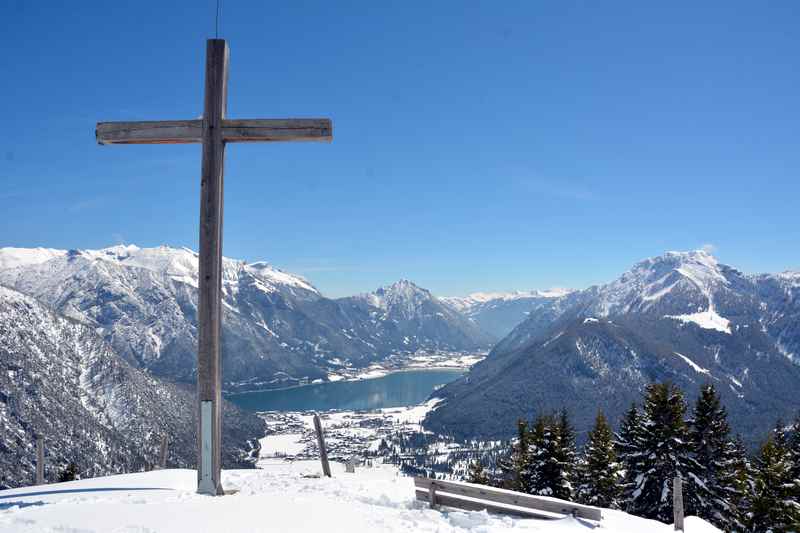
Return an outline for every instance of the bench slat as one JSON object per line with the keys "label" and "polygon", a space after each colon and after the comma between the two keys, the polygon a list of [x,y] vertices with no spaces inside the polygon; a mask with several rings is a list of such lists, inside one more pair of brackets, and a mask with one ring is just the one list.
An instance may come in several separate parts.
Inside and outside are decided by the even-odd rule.
{"label": "bench slat", "polygon": [[536,496],[508,490],[462,482],[438,480],[415,477],[414,481],[417,488],[425,491],[426,495],[432,483],[436,483],[436,502],[447,505],[440,501],[440,494],[444,493],[505,505],[563,515],[570,515],[574,513],[578,517],[591,520],[600,521],[602,517],[601,509],[554,498]]}
{"label": "bench slat", "polygon": [[[481,511],[485,510],[493,512],[513,515],[526,518],[549,519],[559,519],[564,518],[564,514],[554,513],[517,506],[462,496],[441,491],[436,491],[436,501],[437,505],[467,510]],[[427,490],[423,489],[416,489],[416,498],[421,501],[429,501],[429,494]]]}

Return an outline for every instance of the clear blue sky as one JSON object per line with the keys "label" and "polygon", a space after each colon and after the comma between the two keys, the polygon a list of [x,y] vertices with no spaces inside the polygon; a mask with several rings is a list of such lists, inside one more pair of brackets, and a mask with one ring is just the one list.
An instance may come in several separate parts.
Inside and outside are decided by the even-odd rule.
{"label": "clear blue sky", "polygon": [[[220,34],[231,46],[228,114],[232,117],[330,116],[334,121],[334,143],[232,145],[226,153],[225,255],[265,261],[308,277],[326,293],[334,296],[369,290],[405,276],[440,294],[563,286],[581,287],[612,279],[637,260],[669,250],[715,245],[719,259],[748,272],[800,268],[800,35],[800,11],[796,2],[508,2],[252,2],[224,0]],[[97,146],[94,141],[95,121],[197,118],[201,112],[205,39],[214,35],[214,1],[44,2],[5,0],[0,7],[0,28],[3,36],[0,147],[0,245],[93,248],[120,243],[197,247],[200,146]]]}

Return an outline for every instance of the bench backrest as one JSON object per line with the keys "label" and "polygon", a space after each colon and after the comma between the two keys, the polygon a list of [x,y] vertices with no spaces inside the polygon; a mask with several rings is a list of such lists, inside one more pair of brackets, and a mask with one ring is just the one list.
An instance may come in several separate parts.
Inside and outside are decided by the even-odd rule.
{"label": "bench backrest", "polygon": [[553,513],[558,513],[566,515],[574,515],[581,518],[598,521],[602,519],[602,511],[598,508],[555,498],[531,495],[510,490],[463,482],[439,480],[428,478],[415,477],[414,481],[417,488],[426,490],[430,493],[431,484],[435,484],[435,491],[443,492],[502,504],[528,508]]}

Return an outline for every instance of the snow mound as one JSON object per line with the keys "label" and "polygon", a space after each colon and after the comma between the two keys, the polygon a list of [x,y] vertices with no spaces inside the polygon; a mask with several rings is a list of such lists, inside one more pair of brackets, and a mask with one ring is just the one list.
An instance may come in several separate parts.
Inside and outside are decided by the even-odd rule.
{"label": "snow mound", "polygon": [[[483,511],[431,510],[426,503],[415,501],[413,479],[401,476],[395,467],[387,465],[357,469],[356,474],[345,474],[343,464],[332,463],[333,478],[303,477],[319,473],[319,463],[306,461],[287,462],[274,461],[257,470],[223,471],[223,486],[236,493],[219,498],[195,495],[196,474],[195,470],[167,470],[113,476],[42,486],[0,491],[0,532],[79,531],[83,533],[117,531],[191,533],[208,531],[349,532],[465,532],[490,533],[510,530],[571,533],[584,533],[591,524],[571,518],[548,521],[493,515]],[[618,511],[604,510],[603,531],[610,533],[668,533],[672,526],[631,516]],[[698,518],[688,517],[686,521],[686,533],[711,533],[719,531]]]}

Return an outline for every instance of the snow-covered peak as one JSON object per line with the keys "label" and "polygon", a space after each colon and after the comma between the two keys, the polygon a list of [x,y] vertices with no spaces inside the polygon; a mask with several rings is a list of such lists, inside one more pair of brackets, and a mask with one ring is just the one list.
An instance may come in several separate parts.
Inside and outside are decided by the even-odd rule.
{"label": "snow-covered peak", "polygon": [[[196,287],[198,275],[198,254],[192,250],[184,247],[173,247],[165,245],[143,249],[134,245],[118,245],[97,250],[71,250],[0,248],[0,270],[41,265],[53,259],[75,260],[80,258],[92,262],[108,263],[125,268],[139,268],[160,274]],[[319,294],[318,290],[302,277],[284,272],[265,262],[247,263],[238,259],[223,258],[223,282],[236,284],[243,273],[249,274],[270,286],[283,286],[301,289]]]}
{"label": "snow-covered peak", "polygon": [[680,315],[709,311],[714,315],[714,302],[716,293],[727,288],[732,281],[728,277],[739,275],[734,269],[720,264],[715,257],[703,250],[682,252],[671,251],[657,257],[649,258],[639,262],[617,279],[596,289],[598,297],[593,310],[602,316],[633,311],[646,311],[657,306],[668,306],[669,314]]}
{"label": "snow-covered peak", "polygon": [[487,305],[504,302],[512,302],[520,300],[541,299],[551,299],[560,298],[568,295],[576,291],[571,289],[559,288],[551,288],[544,290],[518,291],[508,292],[478,292],[472,293],[465,297],[441,297],[440,299],[455,309],[464,313],[468,313],[477,308]]}
{"label": "snow-covered peak", "polygon": [[47,248],[25,248],[3,247],[0,250],[0,269],[9,269],[24,266],[40,264],[56,257],[65,256],[67,251]]}
{"label": "snow-covered peak", "polygon": [[368,302],[371,305],[387,311],[394,310],[401,310],[404,315],[411,315],[424,302],[432,300],[433,296],[428,290],[420,287],[405,278],[390,285],[381,287],[374,292],[362,295]]}
{"label": "snow-covered peak", "polygon": [[708,289],[716,284],[727,284],[728,280],[723,273],[721,266],[715,257],[704,250],[696,250],[684,252],[670,251],[661,256],[647,259],[635,265],[631,272],[660,272],[666,269],[674,270],[704,289]]}

